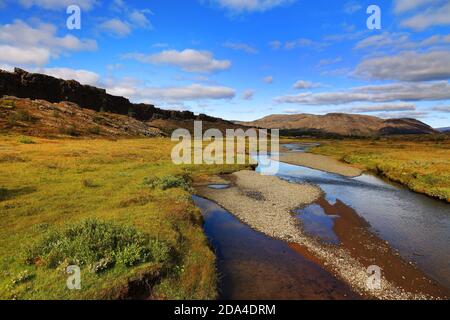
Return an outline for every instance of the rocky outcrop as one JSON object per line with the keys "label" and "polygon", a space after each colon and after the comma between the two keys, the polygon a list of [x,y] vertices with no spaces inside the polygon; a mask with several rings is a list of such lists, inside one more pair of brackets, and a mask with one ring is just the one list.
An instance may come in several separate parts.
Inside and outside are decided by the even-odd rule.
{"label": "rocky outcrop", "polygon": [[39,99],[54,103],[66,101],[75,103],[81,107],[97,111],[101,111],[123,115],[128,115],[142,121],[158,119],[185,120],[201,120],[213,122],[221,120],[217,118],[212,117],[202,114],[198,116],[189,111],[179,111],[165,110],[157,108],[153,105],[147,104],[133,104],[128,99],[123,97],[110,95],[103,89],[87,85],[83,85],[76,81],[59,79],[46,75],[33,73],[29,73],[21,69],[17,68],[12,72],[0,70],[0,97],[5,96],[14,96],[20,98]]}

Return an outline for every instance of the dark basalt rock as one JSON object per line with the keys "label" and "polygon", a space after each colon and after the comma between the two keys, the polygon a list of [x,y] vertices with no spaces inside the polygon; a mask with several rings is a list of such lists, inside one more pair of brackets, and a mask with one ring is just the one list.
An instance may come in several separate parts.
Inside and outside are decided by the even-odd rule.
{"label": "dark basalt rock", "polygon": [[19,68],[15,68],[14,72],[8,72],[0,69],[0,96],[14,96],[20,98],[39,99],[48,101],[54,103],[65,101],[73,102],[84,108],[97,111],[101,111],[125,115],[129,115],[139,120],[144,121],[155,119],[192,120],[199,120],[215,122],[219,119],[201,114],[197,117],[194,113],[187,111],[181,111],[165,110],[157,108],[153,105],[147,104],[133,104],[126,98],[107,94],[107,90],[87,85],[83,85],[76,81],[72,80],[64,80],[42,74],[30,73]]}

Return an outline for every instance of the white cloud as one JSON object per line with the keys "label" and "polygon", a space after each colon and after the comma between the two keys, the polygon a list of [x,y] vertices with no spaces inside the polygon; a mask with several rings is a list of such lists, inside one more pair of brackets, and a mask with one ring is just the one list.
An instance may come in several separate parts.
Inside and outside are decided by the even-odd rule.
{"label": "white cloud", "polygon": [[446,1],[440,6],[433,6],[428,8],[413,16],[402,21],[401,24],[404,27],[410,28],[417,31],[421,31],[433,26],[450,26],[450,2]]}
{"label": "white cloud", "polygon": [[40,23],[35,26],[31,26],[21,20],[17,20],[10,24],[0,25],[0,45],[2,49],[0,56],[0,62],[19,64],[25,64],[42,65],[48,62],[52,58],[57,58],[61,53],[66,52],[92,50],[96,49],[98,44],[93,40],[81,40],[73,35],[66,35],[62,37],[57,36],[57,29],[54,25],[45,23]]}
{"label": "white cloud", "polygon": [[394,9],[395,13],[399,14],[407,12],[416,9],[425,5],[427,5],[432,4],[436,2],[436,0],[395,0],[394,7]]}
{"label": "white cloud", "polygon": [[248,44],[239,42],[226,42],[222,44],[222,46],[228,48],[239,51],[243,51],[250,54],[254,54],[258,53],[258,50]]}
{"label": "white cloud", "polygon": [[34,6],[40,7],[45,9],[54,10],[66,9],[69,5],[78,5],[81,9],[85,10],[89,10],[93,8],[97,4],[97,0],[19,0],[19,3],[26,8],[30,8]]}
{"label": "white cloud", "polygon": [[336,57],[338,58],[328,59],[323,59],[319,61],[318,66],[321,67],[330,65],[335,64],[336,64],[342,61],[342,57]]}
{"label": "white cloud", "polygon": [[313,105],[333,105],[346,104],[356,102],[368,102],[381,103],[399,101],[431,101],[446,100],[450,99],[450,83],[446,81],[439,81],[435,82],[415,83],[399,83],[356,87],[343,91],[338,91],[315,93],[308,92],[295,95],[288,95],[277,97],[273,100],[277,103],[285,104]]}
{"label": "white cloud", "polygon": [[118,19],[114,18],[103,22],[99,26],[101,30],[113,36],[121,38],[126,36],[130,34],[132,30],[130,25],[126,22],[122,21]]}
{"label": "white cloud", "polygon": [[229,10],[236,13],[253,12],[263,12],[274,8],[280,6],[290,4],[297,0],[210,0],[210,2],[214,3],[225,9]]}
{"label": "white cloud", "polygon": [[126,96],[138,101],[149,101],[167,103],[185,101],[217,100],[224,99],[230,99],[235,97],[236,93],[234,89],[222,86],[206,86],[198,84],[192,84],[188,86],[178,87],[157,87],[139,86],[128,81],[123,81],[122,83],[110,84],[107,89],[110,94]]}
{"label": "white cloud", "polygon": [[401,112],[397,113],[383,112],[382,113],[374,114],[374,116],[376,116],[380,118],[389,119],[408,118],[416,119],[419,118],[424,118],[428,117],[429,113],[425,111],[409,111],[407,112]]}
{"label": "white cloud", "polygon": [[348,14],[352,14],[357,12],[358,11],[362,9],[362,6],[358,3],[354,1],[349,1],[344,4],[344,13]]}
{"label": "white cloud", "polygon": [[50,51],[45,48],[29,47],[25,50],[22,48],[15,47],[8,45],[0,45],[0,53],[1,51],[0,60],[2,62],[17,65],[42,65],[48,62],[50,58]]}
{"label": "white cloud", "polygon": [[249,89],[244,91],[243,91],[241,95],[241,99],[246,100],[251,100],[253,98],[254,94],[254,90]]}
{"label": "white cloud", "polygon": [[414,81],[424,81],[450,79],[450,51],[433,51],[427,53],[405,52],[392,56],[388,56],[368,59],[361,62],[357,67],[354,73],[357,76],[368,79]]}
{"label": "white cloud", "polygon": [[297,48],[303,48],[308,47],[317,49],[323,47],[323,43],[316,42],[312,40],[305,38],[299,38],[294,40],[288,41],[284,44],[284,48],[288,50],[291,50]]}
{"label": "white cloud", "polygon": [[54,77],[59,78],[66,80],[75,80],[81,83],[81,84],[94,85],[98,84],[100,77],[99,75],[93,72],[87,70],[79,69],[78,70],[67,68],[41,68],[34,70],[34,72],[46,74]]}
{"label": "white cloud", "polygon": [[141,28],[151,28],[152,26],[150,21],[146,15],[144,14],[146,13],[145,11],[137,10],[132,10],[134,11],[130,12],[129,17],[130,22],[134,25]]}
{"label": "white cloud", "polygon": [[414,41],[410,39],[410,34],[405,32],[401,33],[396,33],[384,32],[378,35],[368,37],[358,42],[355,47],[357,49],[384,49],[392,51],[393,50],[397,51],[400,50],[425,49],[434,46],[442,46],[450,42],[446,40],[448,36],[438,35],[438,34],[430,36],[429,37],[419,41]]}
{"label": "white cloud", "polygon": [[133,59],[144,63],[148,63],[158,65],[170,65],[178,67],[184,71],[191,72],[212,73],[229,69],[232,63],[228,60],[216,60],[211,52],[207,51],[199,51],[192,49],[186,49],[182,51],[172,50],[167,50],[157,54],[149,55],[138,53],[132,53],[124,55],[124,58]]}
{"label": "white cloud", "polygon": [[433,107],[432,110],[434,111],[446,113],[450,113],[450,106],[435,106],[437,107]]}
{"label": "white cloud", "polygon": [[267,83],[268,84],[272,84],[273,82],[273,76],[267,76],[263,78],[263,82]]}
{"label": "white cloud", "polygon": [[277,40],[272,40],[274,41],[269,42],[269,46],[273,49],[276,50],[280,49],[283,44],[281,41]]}
{"label": "white cloud", "polygon": [[372,105],[368,106],[353,106],[349,108],[339,110],[339,112],[352,113],[364,113],[383,112],[387,112],[410,111],[415,111],[417,107],[413,104],[409,103],[395,103],[393,104]]}
{"label": "white cloud", "polygon": [[293,86],[294,88],[299,90],[308,89],[317,88],[321,86],[321,84],[317,83],[315,83],[303,80],[298,80]]}

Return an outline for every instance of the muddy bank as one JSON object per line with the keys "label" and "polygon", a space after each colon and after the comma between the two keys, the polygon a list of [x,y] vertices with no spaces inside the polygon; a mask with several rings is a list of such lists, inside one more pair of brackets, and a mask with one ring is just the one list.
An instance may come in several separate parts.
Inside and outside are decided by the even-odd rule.
{"label": "muddy bank", "polygon": [[[347,283],[360,294],[370,297],[385,299],[430,299],[439,293],[424,284],[415,290],[397,281],[399,277],[386,276],[383,272],[380,290],[369,290],[366,284],[367,280],[367,264],[370,260],[359,259],[359,255],[365,256],[363,250],[352,250],[354,244],[362,239],[355,238],[345,241],[346,245],[342,246],[329,245],[322,243],[319,239],[309,236],[303,231],[299,222],[292,213],[295,209],[318,200],[321,196],[321,191],[316,187],[305,184],[292,184],[275,177],[263,176],[251,171],[243,171],[223,177],[231,184],[230,188],[222,190],[216,190],[205,187],[198,187],[199,195],[212,200],[221,205],[251,227],[269,236],[286,241],[303,253],[309,255],[328,270]],[[396,262],[392,268],[384,268],[383,263],[377,261],[381,268],[388,272],[394,268],[400,268],[399,273],[408,272],[402,264]],[[342,223],[342,234],[352,232],[352,228],[347,228],[348,219]],[[368,240],[362,245],[379,245]],[[390,260],[395,255],[387,251]],[[361,228],[359,224],[356,228]],[[385,250],[385,246],[380,249]]]}
{"label": "muddy bank", "polygon": [[319,155],[301,152],[286,152],[279,155],[279,161],[284,162],[289,164],[298,165],[331,173],[339,174],[348,177],[355,177],[361,175],[362,171],[359,169],[343,163],[330,157]]}

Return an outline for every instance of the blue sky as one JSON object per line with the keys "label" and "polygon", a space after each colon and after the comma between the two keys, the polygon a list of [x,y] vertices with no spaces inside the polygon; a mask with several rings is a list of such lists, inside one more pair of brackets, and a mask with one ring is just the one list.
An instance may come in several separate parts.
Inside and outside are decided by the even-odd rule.
{"label": "blue sky", "polygon": [[[186,109],[228,119],[253,120],[270,114],[348,112],[386,117],[415,117],[435,127],[450,126],[450,0],[340,1],[318,0],[163,0],[143,1],[55,0],[0,0],[0,68],[10,70],[15,66],[106,88],[112,94],[123,95],[135,102],[150,102],[167,109]],[[66,7],[76,3],[81,9],[81,30],[68,30]],[[369,30],[366,25],[367,9],[373,3],[381,8],[381,30]]]}

